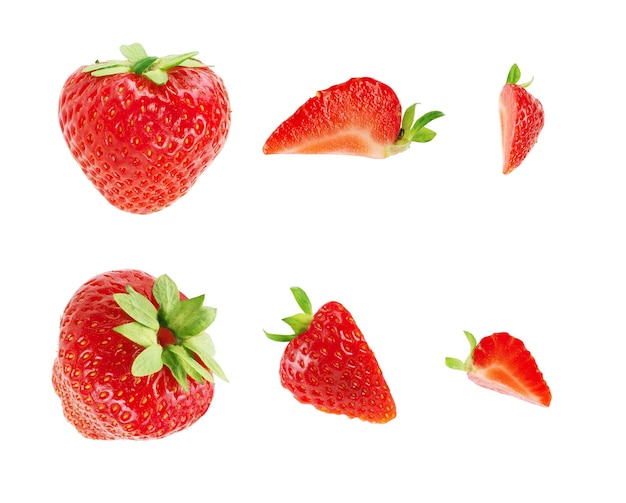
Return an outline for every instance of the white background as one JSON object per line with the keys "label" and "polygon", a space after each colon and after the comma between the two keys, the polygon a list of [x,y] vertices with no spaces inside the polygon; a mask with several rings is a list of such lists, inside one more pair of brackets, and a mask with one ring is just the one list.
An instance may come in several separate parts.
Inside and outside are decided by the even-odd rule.
{"label": "white background", "polygon": [[[315,2],[112,1],[104,2],[9,2],[2,6],[2,193],[1,204],[3,351],[2,366],[2,446],[1,501],[31,501],[39,495],[67,501],[383,501],[618,501],[623,495],[625,435],[624,391],[626,243],[623,238],[626,213],[624,143],[624,30],[616,2],[477,1]],[[61,312],[74,291],[93,275],[117,268],[139,268],[154,275],[169,274],[186,295],[206,294],[207,303],[219,309],[211,333],[230,383],[218,382],[214,402],[206,415],[190,429],[159,441],[92,442],[81,437],[65,420],[50,381]],[[140,41],[152,55],[194,51],[224,79],[232,102],[232,128],[224,150],[186,196],[162,212],[148,216],[126,214],[109,205],[85,177],[65,146],[57,120],[58,97],[66,77],[80,65],[120,57],[118,46]],[[278,367],[283,345],[267,340],[261,329],[282,330],[281,318],[298,311],[288,287],[304,287],[316,308],[333,299],[349,308],[376,354],[398,406],[398,418],[383,426],[321,413],[297,402],[279,384]],[[435,140],[383,161],[341,156],[263,156],[261,146],[275,127],[316,91],[356,76],[372,76],[392,86],[405,108],[417,100],[419,113],[439,109],[447,115],[432,123]],[[545,409],[479,388],[444,364],[445,356],[466,357],[465,329],[480,337],[505,330],[525,341],[553,391],[552,406]],[[502,176],[498,95],[513,62],[546,110],[546,123],[537,145],[517,171]]]}

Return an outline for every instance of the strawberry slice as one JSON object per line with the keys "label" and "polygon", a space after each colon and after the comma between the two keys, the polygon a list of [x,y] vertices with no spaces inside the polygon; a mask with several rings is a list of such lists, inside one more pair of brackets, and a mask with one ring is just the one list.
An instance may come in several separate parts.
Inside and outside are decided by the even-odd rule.
{"label": "strawberry slice", "polygon": [[506,83],[503,87],[499,100],[499,109],[501,125],[503,157],[503,173],[508,174],[518,167],[526,157],[537,141],[544,124],[544,112],[542,104],[525,89],[533,82],[522,84],[517,84],[521,75],[518,65],[514,64],[508,74]]}
{"label": "strawberry slice", "polygon": [[438,111],[428,112],[414,122],[416,104],[411,105],[402,118],[402,109],[396,94],[388,85],[368,77],[352,79],[319,92],[307,101],[290,117],[282,123],[278,127],[268,138],[263,148],[264,154],[339,154],[354,155],[375,158],[384,158],[407,150],[412,142],[424,143],[432,140],[437,133],[425,127],[428,123],[444,114]]}
{"label": "strawberry slice", "polygon": [[524,345],[522,341],[504,332],[494,334],[484,338],[477,344],[473,335],[468,332],[464,332],[470,344],[470,354],[464,362],[454,358],[446,358],[446,365],[453,369],[466,371],[470,380],[482,387],[521,399],[540,406],[549,407],[551,400],[551,392],[533,357]]}

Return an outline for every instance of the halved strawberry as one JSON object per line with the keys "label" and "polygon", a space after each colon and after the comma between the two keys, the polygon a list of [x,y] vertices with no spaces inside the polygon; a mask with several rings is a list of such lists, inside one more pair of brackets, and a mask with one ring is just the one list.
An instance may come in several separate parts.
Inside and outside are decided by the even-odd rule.
{"label": "halved strawberry", "polygon": [[396,94],[389,86],[372,78],[363,77],[352,79],[319,92],[307,101],[290,117],[281,124],[268,138],[263,148],[264,154],[341,154],[363,156],[373,158],[384,158],[407,150],[412,142],[429,142],[437,134],[424,126],[444,114],[438,111],[428,112],[414,122],[416,104],[410,105],[402,119],[402,109]]}
{"label": "halved strawberry", "polygon": [[501,92],[499,102],[499,108],[501,125],[503,158],[503,174],[508,174],[521,164],[537,141],[540,132],[544,125],[544,112],[542,104],[525,89],[531,84],[532,80],[524,84],[517,84],[521,75],[518,65],[514,64],[508,74],[506,83]]}
{"label": "halved strawberry", "polygon": [[453,369],[466,371],[469,379],[480,386],[539,405],[549,407],[551,400],[551,392],[533,357],[524,345],[522,341],[504,332],[498,333],[485,337],[477,344],[473,335],[466,330],[465,334],[470,344],[470,354],[464,362],[454,358],[445,358],[446,365]]}
{"label": "halved strawberry", "polygon": [[294,334],[284,335],[265,333],[272,340],[289,343],[282,356],[280,367],[281,384],[301,403],[310,404],[322,412],[340,414],[374,423],[385,423],[396,417],[396,406],[375,356],[349,312],[338,302],[328,302],[314,314],[308,297],[302,289],[295,287],[290,290],[303,312],[283,319],[294,330]]}

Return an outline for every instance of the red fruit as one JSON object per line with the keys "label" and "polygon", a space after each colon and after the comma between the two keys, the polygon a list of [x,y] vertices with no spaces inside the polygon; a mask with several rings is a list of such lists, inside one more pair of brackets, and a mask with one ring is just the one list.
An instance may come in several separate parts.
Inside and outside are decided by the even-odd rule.
{"label": "red fruit", "polygon": [[544,124],[544,111],[541,103],[525,89],[533,81],[523,84],[517,85],[521,74],[518,67],[514,64],[510,71],[500,95],[499,104],[502,137],[503,159],[503,174],[508,174],[521,164],[537,141]]}
{"label": "red fruit", "polygon": [[58,355],[54,362],[52,380],[55,391],[61,399],[65,416],[84,437],[95,439],[147,439],[163,437],[189,427],[205,414],[213,398],[214,390],[213,374],[225,379],[224,373],[213,358],[214,348],[211,338],[205,331],[215,317],[215,309],[203,305],[204,296],[188,299],[180,293],[171,279],[165,275],[156,279],[146,273],[135,270],[119,270],[98,275],[80,287],[69,302],[62,316]]}
{"label": "red fruit", "polygon": [[143,214],[156,212],[170,205],[188,191],[224,146],[230,126],[230,104],[222,79],[208,67],[195,58],[196,52],[161,58],[149,57],[138,43],[120,48],[129,61],[112,61],[79,68],[68,78],[62,90],[59,105],[59,122],[68,147],[88,178],[110,203],[124,211]]}
{"label": "red fruit", "polygon": [[522,341],[506,333],[496,333],[484,338],[477,344],[473,334],[465,332],[471,348],[470,354],[464,362],[453,358],[446,358],[446,365],[451,368],[466,371],[470,380],[483,387],[539,405],[549,407],[551,400],[551,392],[530,352],[526,349]]}
{"label": "red fruit", "polygon": [[283,319],[296,333],[289,335],[266,334],[270,339],[288,343],[281,360],[280,371],[281,384],[301,403],[309,404],[326,413],[342,414],[374,423],[385,423],[396,417],[396,407],[388,386],[373,353],[351,315],[342,305],[336,302],[328,302],[313,315],[308,297],[301,289],[293,287],[292,292],[303,312]]}
{"label": "red fruit", "polygon": [[433,139],[437,133],[423,126],[444,114],[440,112],[429,112],[413,123],[416,104],[408,107],[403,119],[401,106],[395,92],[387,85],[368,77],[351,79],[346,82],[319,92],[305,103],[270,135],[263,148],[264,154],[342,154],[363,156],[373,158],[384,158],[408,149],[411,142],[427,142]]}

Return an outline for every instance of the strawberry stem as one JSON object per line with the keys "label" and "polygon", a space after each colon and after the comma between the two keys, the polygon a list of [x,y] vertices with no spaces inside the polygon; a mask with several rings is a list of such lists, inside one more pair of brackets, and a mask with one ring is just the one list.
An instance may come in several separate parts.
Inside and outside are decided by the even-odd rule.
{"label": "strawberry stem", "polygon": [[429,123],[437,118],[444,116],[443,112],[437,111],[428,112],[414,121],[415,113],[416,103],[408,107],[403,116],[401,129],[397,139],[394,143],[386,148],[385,156],[388,157],[402,152],[408,149],[412,142],[425,143],[431,141],[437,135],[433,130],[424,127]]}
{"label": "strawberry stem", "polygon": [[212,373],[227,382],[224,372],[214,359],[215,349],[211,338],[205,331],[215,319],[216,309],[203,305],[204,296],[182,300],[176,284],[165,274],[155,280],[152,293],[159,306],[158,310],[148,298],[134,290],[129,284],[125,292],[112,295],[115,301],[134,321],[114,328],[114,330],[135,343],[145,348],[136,358],[131,368],[132,374],[137,377],[150,375],[159,371],[166,365],[183,390],[188,391],[188,377],[200,382],[204,380],[213,382]]}
{"label": "strawberry stem", "polygon": [[127,60],[115,60],[98,63],[84,67],[83,72],[88,73],[95,77],[100,77],[128,73],[132,73],[143,76],[157,85],[162,85],[166,83],[168,79],[168,70],[178,66],[187,67],[204,67],[208,66],[193,57],[199,52],[191,52],[183,54],[167,56],[160,58],[149,56],[141,44],[135,43],[134,44],[121,46],[120,50]]}
{"label": "strawberry stem", "polygon": [[282,321],[289,325],[294,332],[293,334],[276,334],[270,333],[264,330],[265,335],[270,339],[279,342],[289,342],[306,331],[309,327],[313,319],[313,315],[312,306],[306,293],[300,287],[292,287],[291,291],[298,305],[302,310],[303,312],[281,319]]}
{"label": "strawberry stem", "polygon": [[455,370],[459,370],[467,372],[471,371],[473,364],[473,356],[477,343],[475,337],[469,331],[463,331],[469,343],[470,347],[470,352],[467,358],[463,362],[459,359],[455,358],[446,357],[445,362],[446,366],[450,368]]}

